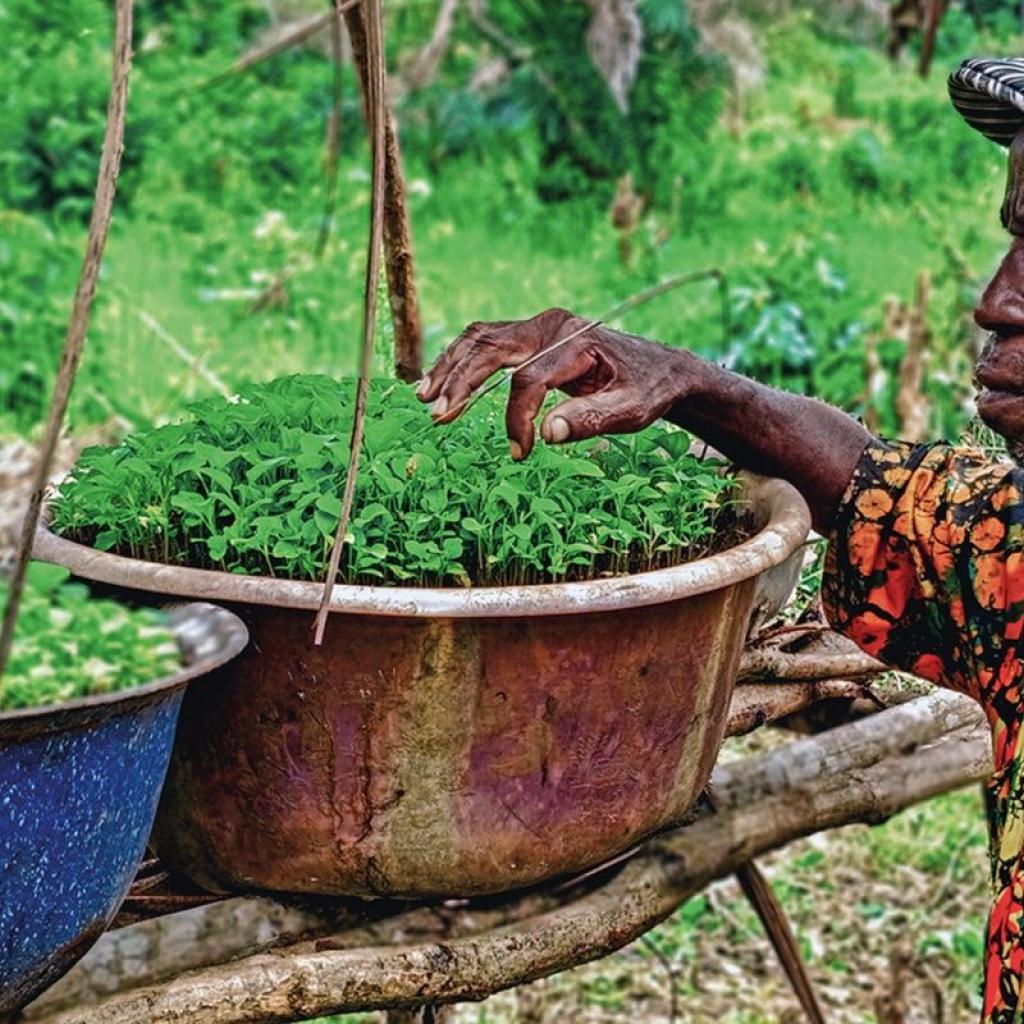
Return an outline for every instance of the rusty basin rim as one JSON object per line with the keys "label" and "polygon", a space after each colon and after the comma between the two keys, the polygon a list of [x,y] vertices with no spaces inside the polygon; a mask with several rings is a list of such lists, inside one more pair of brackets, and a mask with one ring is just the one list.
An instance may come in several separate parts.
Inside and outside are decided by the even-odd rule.
{"label": "rusty basin rim", "polygon": [[[184,651],[186,662],[179,671],[135,687],[70,700],[59,703],[0,712],[0,743],[23,741],[31,735],[79,727],[108,715],[128,712],[159,701],[172,692],[224,665],[242,652],[249,640],[248,629],[239,617],[230,611],[205,602],[191,602],[167,607],[172,619],[172,629]],[[189,631],[208,627],[206,646],[189,653]]]}
{"label": "rusty basin rim", "polygon": [[[490,618],[580,614],[649,606],[711,592],[748,580],[785,561],[805,540],[811,526],[809,508],[794,487],[783,481],[740,472],[742,500],[764,525],[752,537],[725,551],[677,566],[619,577],[564,583],[466,588],[421,588],[335,584],[329,606],[336,613],[419,618]],[[35,537],[34,557],[63,566],[81,578],[131,589],[213,601],[312,610],[318,608],[323,588],[319,582],[249,576],[149,562],[100,551],[57,536],[42,526]]]}

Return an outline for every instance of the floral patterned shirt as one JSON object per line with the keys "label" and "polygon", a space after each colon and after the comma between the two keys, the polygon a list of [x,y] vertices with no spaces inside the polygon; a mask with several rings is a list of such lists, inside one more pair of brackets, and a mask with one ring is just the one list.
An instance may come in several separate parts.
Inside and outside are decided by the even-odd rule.
{"label": "floral patterned shirt", "polygon": [[866,449],[833,521],[823,591],[826,614],[835,628],[882,661],[973,697],[983,706],[992,728],[995,772],[987,787],[994,903],[987,925],[982,1024],[1013,1024],[1024,1021],[1024,790],[1021,726],[1022,661],[1018,651],[1024,626],[1024,469],[1011,463],[997,462],[979,452],[943,444],[870,443]]}

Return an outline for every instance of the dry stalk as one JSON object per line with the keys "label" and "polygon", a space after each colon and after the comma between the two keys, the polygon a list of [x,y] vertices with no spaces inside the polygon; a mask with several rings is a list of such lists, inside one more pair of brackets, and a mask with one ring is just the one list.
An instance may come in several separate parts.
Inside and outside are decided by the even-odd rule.
{"label": "dry stalk", "polygon": [[456,15],[460,0],[441,0],[431,37],[410,63],[404,75],[404,87],[409,91],[414,91],[432,83],[436,78],[442,61],[448,49]]}
{"label": "dry stalk", "polygon": [[768,936],[800,1005],[811,1024],[824,1024],[825,1018],[815,989],[786,915],[772,887],[757,865],[751,861],[737,869],[736,878],[745,896],[757,914]]}
{"label": "dry stalk", "polygon": [[[264,46],[257,46],[246,53],[227,69],[201,83],[199,88],[204,88],[220,83],[249,69],[278,54],[301,44],[327,27],[335,18],[335,10],[332,4],[332,9],[322,15],[315,15],[304,19],[291,31],[272,40]],[[342,11],[358,4],[361,0],[347,0],[341,7]]]}
{"label": "dry stalk", "polygon": [[22,529],[19,549],[0,632],[0,678],[9,659],[35,533],[40,519],[45,491],[55,451],[59,442],[70,397],[83,352],[104,249],[108,233],[122,155],[128,82],[132,56],[133,0],[116,0],[111,82],[105,132],[85,254],[52,396],[48,418],[33,476],[33,487]]}
{"label": "dry stalk", "polygon": [[930,403],[923,391],[924,373],[931,341],[931,332],[927,322],[931,291],[931,282],[927,272],[921,272],[917,279],[914,304],[908,315],[905,352],[899,368],[898,387],[895,403],[901,426],[900,437],[910,441],[922,441],[927,437],[930,415]]}
{"label": "dry stalk", "polygon": [[712,279],[717,283],[721,309],[721,321],[723,337],[723,345],[727,344],[732,334],[732,319],[729,286],[725,273],[717,267],[676,275],[643,290],[627,298],[602,314],[598,320],[610,324],[635,309],[679,287],[703,280]]}
{"label": "dry stalk", "polygon": [[918,65],[918,72],[921,78],[925,78],[929,75],[934,55],[936,40],[939,27],[946,12],[947,4],[946,0],[927,0],[927,10],[924,33]]}
{"label": "dry stalk", "polygon": [[[372,198],[364,296],[364,312],[362,346],[349,459],[340,518],[331,553],[322,596],[314,627],[314,645],[322,645],[329,613],[330,601],[350,520],[365,428],[366,409],[373,352],[377,305],[377,293],[383,240],[385,173],[386,74],[384,57],[380,0],[363,0],[366,16],[363,22],[365,29],[365,90],[367,117],[372,153]],[[341,13],[341,5],[335,9]]]}
{"label": "dry stalk", "polygon": [[211,387],[226,398],[232,398],[233,392],[221,378],[205,364],[201,356],[195,354],[169,332],[158,320],[145,310],[135,309],[135,315],[148,330]]}

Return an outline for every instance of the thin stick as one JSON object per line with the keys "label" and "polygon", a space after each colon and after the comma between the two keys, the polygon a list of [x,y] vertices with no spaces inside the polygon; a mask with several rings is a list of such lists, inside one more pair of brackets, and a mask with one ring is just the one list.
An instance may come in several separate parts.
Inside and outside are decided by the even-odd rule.
{"label": "thin stick", "polygon": [[386,74],[383,47],[380,0],[363,0],[366,32],[366,103],[372,152],[372,196],[370,234],[367,253],[362,350],[350,448],[350,455],[340,518],[331,553],[320,605],[314,626],[314,645],[322,645],[330,608],[330,601],[351,514],[365,426],[366,408],[375,332],[377,289],[380,271],[383,237],[386,92]]}
{"label": "thin stick", "polygon": [[825,1018],[816,990],[785,912],[772,887],[755,862],[751,860],[736,869],[735,876],[743,893],[755,911],[774,949],[793,992],[810,1024],[825,1024]]}
{"label": "thin stick", "polygon": [[52,396],[48,421],[33,475],[33,487],[22,529],[19,549],[0,632],[0,678],[9,659],[29,561],[55,452],[61,433],[71,393],[84,348],[91,310],[110,222],[122,154],[128,82],[132,56],[132,0],[116,0],[116,18],[112,59],[111,85],[104,139],[86,249]]}
{"label": "thin stick", "polygon": [[332,7],[330,22],[330,37],[332,60],[334,69],[333,79],[332,105],[328,116],[323,170],[325,194],[321,224],[315,249],[315,256],[319,261],[325,252],[336,210],[338,183],[339,157],[343,96],[343,74],[344,64],[342,40],[342,19]]}
{"label": "thin stick", "polygon": [[715,279],[718,285],[721,311],[720,309],[723,340],[723,346],[728,344],[732,335],[732,316],[728,281],[724,272],[718,268],[711,268],[675,276],[642,291],[619,303],[601,316],[602,321],[611,323],[644,304],[682,286],[711,278]]}
{"label": "thin stick", "polygon": [[[510,380],[512,376],[592,329],[620,318],[628,312],[670,291],[687,284],[713,277],[719,282],[720,290],[725,279],[725,274],[716,267],[671,278],[636,294],[613,307],[599,319],[590,321],[564,338],[541,350],[492,380],[489,384],[466,399],[458,409],[458,414],[462,415],[486,395]],[[731,317],[728,302],[728,287],[726,283],[722,296],[723,335],[726,341],[731,336]],[[429,421],[424,427],[410,435],[407,441],[411,441],[429,432],[435,425]]]}
{"label": "thin stick", "polygon": [[663,967],[668,979],[670,1001],[669,1016],[669,1024],[676,1024],[679,1017],[679,1002],[677,981],[679,972],[677,967],[672,961],[659,947],[649,933],[641,936],[640,941]]}
{"label": "thin stick", "polygon": [[135,315],[145,327],[208,384],[226,398],[231,398],[234,392],[216,373],[207,367],[200,356],[193,353],[148,312],[142,309],[135,309]]}
{"label": "thin stick", "polygon": [[298,45],[320,32],[329,25],[337,12],[343,11],[355,6],[360,0],[348,0],[339,6],[333,5],[331,10],[323,14],[305,20],[291,32],[265,46],[251,51],[245,54],[229,67],[199,84],[198,88],[203,89],[220,83],[253,67],[267,59]]}

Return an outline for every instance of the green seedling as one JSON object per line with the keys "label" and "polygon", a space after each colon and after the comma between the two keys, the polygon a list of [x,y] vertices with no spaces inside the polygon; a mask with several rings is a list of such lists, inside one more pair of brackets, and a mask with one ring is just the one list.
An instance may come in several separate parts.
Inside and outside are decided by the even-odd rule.
{"label": "green seedling", "polygon": [[[735,523],[731,482],[718,465],[689,455],[689,435],[661,424],[636,434],[559,446],[539,445],[529,459],[519,464],[508,459],[501,398],[488,396],[453,425],[424,430],[427,412],[406,386],[380,381],[373,383],[355,507],[339,573],[339,581],[378,584],[441,585],[508,585],[585,579],[664,567],[707,554]],[[134,434],[117,446],[87,449],[55,504],[54,528],[63,535],[104,550],[158,562],[297,579],[321,579],[339,518],[352,416],[352,386],[323,377],[295,376],[244,388],[236,403],[214,398],[193,405],[186,421]]]}
{"label": "green seedling", "polygon": [[[132,609],[115,601],[91,598],[85,585],[70,582],[67,570],[36,562],[30,566],[11,657],[0,685],[0,711],[56,704],[76,698],[113,692],[138,686],[172,674],[182,666],[176,639],[158,612],[144,609]],[[0,584],[0,606],[6,597],[4,585]]]}

